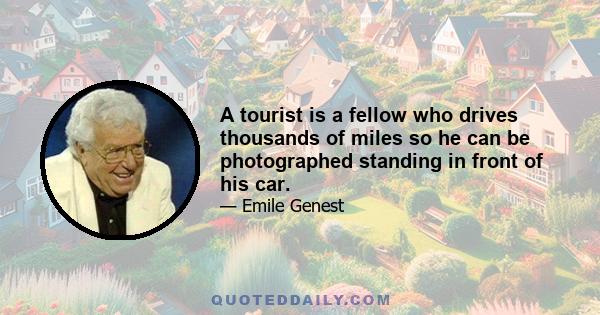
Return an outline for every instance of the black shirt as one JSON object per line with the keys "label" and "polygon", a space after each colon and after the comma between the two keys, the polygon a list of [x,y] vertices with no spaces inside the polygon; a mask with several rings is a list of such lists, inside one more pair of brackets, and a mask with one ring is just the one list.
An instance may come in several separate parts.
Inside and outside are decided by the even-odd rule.
{"label": "black shirt", "polygon": [[96,208],[99,231],[100,234],[109,235],[126,235],[126,203],[128,195],[124,195],[123,197],[112,197],[103,192],[88,179],[93,192]]}

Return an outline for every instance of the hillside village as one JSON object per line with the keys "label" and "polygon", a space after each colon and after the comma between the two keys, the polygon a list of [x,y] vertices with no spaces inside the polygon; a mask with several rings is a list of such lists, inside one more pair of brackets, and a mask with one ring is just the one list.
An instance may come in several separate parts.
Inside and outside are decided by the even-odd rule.
{"label": "hillside village", "polygon": [[[79,302],[68,301],[66,294],[33,299],[23,287],[20,298],[1,294],[15,289],[10,281],[0,281],[0,314],[23,306],[23,300],[40,311],[61,310],[71,314],[83,304],[108,313],[201,314],[466,314],[600,314],[600,11],[597,1],[359,0],[256,0],[252,1],[196,0],[4,0],[0,4],[0,210],[0,275],[19,277],[26,271],[105,276],[104,285]],[[40,147],[47,124],[60,106],[78,91],[99,82],[126,79],[156,87],[174,100],[192,121],[201,144],[201,176],[193,198],[175,224],[151,237],[134,241],[105,242],[81,234],[56,211],[45,192],[40,170]],[[350,207],[346,213],[278,213],[246,214],[237,209],[222,209],[219,205],[234,204],[250,193],[221,191],[219,156],[233,153],[272,156],[300,155],[313,156],[320,152],[395,155],[411,150],[427,155],[483,153],[492,156],[517,156],[519,161],[543,153],[542,168],[520,169],[442,169],[440,173],[421,169],[326,169],[308,173],[294,170],[283,173],[236,168],[225,175],[251,179],[268,177],[285,179],[294,190],[275,194],[255,193],[256,198],[327,200],[343,199]],[[513,133],[530,135],[530,145],[470,146],[431,146],[425,147],[346,145],[337,149],[326,146],[222,146],[218,136],[225,127],[240,133],[314,133],[322,135],[344,129],[348,135],[373,132],[434,134],[441,130],[459,134]],[[388,110],[446,110],[456,114],[465,109],[516,111],[519,120],[512,123],[462,123],[457,120],[439,123],[368,123],[322,124],[303,123],[219,124],[224,106],[236,109],[333,110],[375,107]],[[305,294],[389,295],[389,305],[368,307],[216,306],[209,302],[214,293],[266,292]],[[96,301],[121,280],[128,282],[100,306],[81,301]],[[31,277],[31,286],[44,286],[48,278]],[[68,286],[86,288],[82,280],[69,282]],[[259,266],[271,266],[267,273]]]}

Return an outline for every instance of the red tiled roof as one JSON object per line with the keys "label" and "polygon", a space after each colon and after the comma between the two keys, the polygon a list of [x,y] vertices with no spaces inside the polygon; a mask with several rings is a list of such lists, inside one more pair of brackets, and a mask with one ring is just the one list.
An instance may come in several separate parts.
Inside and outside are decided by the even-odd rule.
{"label": "red tiled roof", "polygon": [[367,25],[363,34],[365,38],[369,39],[370,40],[374,38],[377,34],[383,27],[383,25],[379,23],[372,23],[368,25]]}

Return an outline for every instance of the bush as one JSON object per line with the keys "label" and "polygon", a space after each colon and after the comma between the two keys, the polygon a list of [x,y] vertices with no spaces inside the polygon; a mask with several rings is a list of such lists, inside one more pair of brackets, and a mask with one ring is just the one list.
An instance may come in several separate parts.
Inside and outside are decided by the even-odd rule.
{"label": "bush", "polygon": [[493,301],[494,300],[513,300],[518,299],[522,301],[533,301],[536,299],[533,286],[533,282],[531,278],[528,274],[519,272],[509,272],[507,273],[497,273],[488,277],[481,282],[478,288],[479,297],[483,300]]}
{"label": "bush", "polygon": [[577,314],[579,307],[588,301],[592,299],[600,299],[600,283],[581,283],[570,289],[567,293],[563,295],[563,304],[558,308],[554,312],[555,315],[566,315]]}
{"label": "bush", "polygon": [[585,34],[586,32],[586,24],[585,22],[581,16],[577,14],[569,14],[567,17],[567,21],[566,21],[568,33],[570,35],[581,34]]}
{"label": "bush", "polygon": [[462,213],[456,213],[449,216],[444,222],[441,229],[443,230],[445,239],[453,245],[459,247],[471,247],[476,245],[480,242],[482,229],[481,225],[477,219],[473,215]]}
{"label": "bush", "polygon": [[410,303],[409,304],[405,304],[400,306],[393,309],[388,313],[391,315],[421,315],[425,314],[421,308],[417,305]]}
{"label": "bush", "polygon": [[441,202],[437,192],[430,188],[422,187],[414,190],[408,193],[405,198],[404,205],[405,203],[405,208],[410,216],[414,217],[428,209],[428,208],[433,206],[437,207],[441,207]]}
{"label": "bush", "polygon": [[[123,314],[146,314],[146,309],[142,305],[142,298],[133,290],[129,284],[120,279],[116,278],[108,271],[93,268],[79,267],[67,274],[54,273],[46,270],[25,272],[17,271],[8,271],[0,281],[0,304],[3,308],[1,314],[41,314],[45,312],[53,314],[63,313],[78,314],[97,314],[102,313],[115,314],[119,312]],[[13,303],[22,305],[21,312],[11,312]],[[26,305],[32,307],[26,312]],[[35,307],[40,311],[34,311]],[[104,309],[101,313],[99,309]]]}
{"label": "bush", "polygon": [[337,283],[346,283],[350,285],[362,286],[372,292],[387,292],[390,290],[403,290],[402,286],[398,284],[388,271],[381,267],[377,267],[363,262],[353,257],[342,257],[339,253],[335,253],[317,254],[309,255],[309,266],[303,276],[316,287],[321,288],[330,286]]}
{"label": "bush", "polygon": [[495,264],[491,263],[485,267],[480,276],[480,283],[484,281],[487,278],[495,274],[500,273],[500,271],[498,267]]}
{"label": "bush", "polygon": [[394,240],[393,245],[391,248],[391,252],[398,258],[404,261],[409,261],[413,259],[415,255],[415,248],[410,242],[406,234],[402,228],[399,228],[394,236]]}
{"label": "bush", "polygon": [[410,290],[425,294],[429,298],[433,299],[436,303],[443,304],[450,302],[460,297],[465,292],[466,284],[468,278],[466,264],[459,256],[446,252],[436,251],[417,256],[410,264],[405,274],[405,285]]}
{"label": "bush", "polygon": [[360,251],[360,257],[365,261],[372,264],[376,264],[378,262],[375,248],[366,240],[365,241],[364,239],[359,242],[358,246]]}
{"label": "bush", "polygon": [[353,190],[353,194],[358,196],[370,193],[373,185],[373,181],[367,178],[362,177],[360,178],[355,178],[350,182],[350,186]]}
{"label": "bush", "polygon": [[315,220],[313,216],[300,215],[290,212],[286,212],[283,217],[277,220],[274,227],[274,232],[280,235],[282,244],[288,256],[297,262],[301,266],[305,263],[305,259],[303,249],[311,249],[315,247],[318,241],[318,238],[316,230]]}
{"label": "bush", "polygon": [[[217,283],[217,292],[224,294],[247,295],[258,294],[268,294],[274,292],[282,294],[291,294],[295,292],[294,283],[295,276],[291,269],[290,262],[285,256],[278,242],[272,234],[257,230],[252,230],[245,237],[234,244],[226,257],[222,274]],[[232,307],[225,313],[243,313],[251,309],[238,305]]]}
{"label": "bush", "polygon": [[506,314],[517,315],[542,315],[546,313],[541,308],[538,303],[529,303],[516,300],[501,300],[486,301],[481,303],[476,302],[468,308],[468,314],[473,315],[502,315]]}
{"label": "bush", "polygon": [[404,292],[396,294],[390,297],[389,307],[392,308],[406,304],[413,304],[419,306],[423,311],[427,312],[431,310],[433,306],[433,301],[424,295],[416,292],[407,291],[409,292]]}

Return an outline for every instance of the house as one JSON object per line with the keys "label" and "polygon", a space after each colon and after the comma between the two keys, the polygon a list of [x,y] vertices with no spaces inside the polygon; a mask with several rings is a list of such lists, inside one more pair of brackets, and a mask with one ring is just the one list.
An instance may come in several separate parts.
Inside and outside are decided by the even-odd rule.
{"label": "house", "polygon": [[544,80],[548,81],[553,80],[561,80],[571,78],[587,77],[600,75],[600,39],[595,38],[589,39],[571,39],[556,55],[548,64],[544,70]]}
{"label": "house", "polygon": [[290,20],[291,18],[290,14],[285,8],[280,5],[275,8],[273,8],[267,9],[263,16],[265,20],[266,19],[273,19],[277,21],[279,23],[284,23]]}
{"label": "house", "polygon": [[213,50],[217,52],[219,55],[227,57],[237,57],[243,50],[231,36],[226,36],[215,42]]}
{"label": "house", "polygon": [[5,3],[7,8],[12,12],[17,12],[21,14],[25,14],[30,13],[37,17],[43,8],[43,1],[37,0],[6,0],[2,3]]}
{"label": "house", "polygon": [[123,68],[119,61],[112,60],[108,57],[98,48],[94,48],[89,51],[83,53],[77,48],[74,59],[67,63],[48,83],[40,92],[40,96],[45,99],[49,99],[59,101],[63,101],[68,99],[76,93],[91,85],[105,81],[124,79],[126,76]]}
{"label": "house", "polygon": [[378,22],[374,23],[368,24],[363,33],[363,41],[368,42],[376,42],[376,40],[381,33],[384,29],[384,25]]}
{"label": "house", "polygon": [[203,41],[203,37],[199,34],[193,30],[189,30],[180,36],[173,42],[168,45],[170,49],[174,49],[193,56],[199,57],[201,54],[202,45]]}
{"label": "house", "polygon": [[142,21],[151,23],[155,20],[155,15],[148,5],[145,0],[108,0],[110,1],[105,1],[100,9],[104,10],[111,11],[113,16],[119,16],[125,20],[132,21]]}
{"label": "house", "polygon": [[[322,110],[330,117],[333,110],[340,110],[347,113],[346,109],[353,106],[363,109],[368,106],[378,106],[378,102],[370,90],[355,71],[347,65],[319,55],[313,55],[308,61],[303,69],[291,83],[285,86],[285,94],[279,105],[287,110],[295,110],[300,107],[306,116],[309,111]],[[303,119],[303,122],[296,122],[284,123],[284,133],[311,134],[318,134],[321,139],[325,139],[326,134],[335,133],[342,129],[346,130],[346,134],[349,138],[354,133],[364,133],[368,130],[383,129],[381,124],[370,122],[361,123],[359,122],[349,123],[347,116],[344,122],[335,122],[329,121],[321,123],[311,122],[307,119]],[[306,156],[314,156],[321,152],[329,152],[334,149],[323,141],[318,145],[298,146],[294,148],[298,154]],[[346,148],[355,152],[368,152],[372,148],[364,146],[353,147],[347,138]]]}
{"label": "house", "polygon": [[154,52],[141,66],[131,78],[136,81],[148,84],[160,90],[177,102],[192,121],[196,118],[201,103],[202,103],[207,91],[207,76],[208,62],[204,59],[191,56],[175,51],[169,50],[164,48],[161,43],[156,43]]}
{"label": "house", "polygon": [[472,16],[448,16],[440,25],[433,36],[432,45],[432,62],[436,64],[442,62],[446,69],[450,69],[461,60],[465,50],[469,43],[473,35],[478,28],[490,27],[490,23],[483,16],[476,15]]}
{"label": "house", "polygon": [[59,38],[77,43],[81,43],[97,41],[101,41],[108,38],[113,27],[112,22],[106,21],[98,17],[96,12],[89,0],[50,0],[41,15],[50,20],[56,31]]}
{"label": "house", "polygon": [[175,25],[173,16],[171,15],[171,11],[164,3],[160,2],[154,2],[149,5],[149,7],[152,12],[154,16],[153,24],[162,31],[165,31],[169,29],[172,29]]}
{"label": "house", "polygon": [[504,23],[507,28],[531,28],[535,26],[534,18],[538,15],[530,12],[510,12],[502,15]]}
{"label": "house", "polygon": [[403,33],[405,29],[408,25],[436,25],[436,19],[434,15],[421,13],[414,10],[405,10],[398,19],[396,18],[390,21],[378,32],[373,41],[378,49],[395,58],[395,49],[399,44],[399,38]]}
{"label": "house", "polygon": [[417,71],[427,66],[431,65],[431,54],[432,44],[431,39],[435,31],[435,26],[426,24],[414,25],[411,24],[407,26],[399,37],[395,49],[395,53],[393,56],[397,58],[399,70],[408,73]]}
{"label": "house", "polygon": [[40,17],[29,15],[16,15],[14,16],[5,16],[0,23],[0,49],[5,49],[17,51],[26,55],[32,58],[37,58],[44,55],[49,55],[54,53],[56,49],[56,42],[54,30],[50,24],[46,19]]}
{"label": "house", "polygon": [[226,37],[230,37],[235,43],[239,47],[244,48],[250,46],[250,38],[242,28],[235,24],[231,24],[226,26],[222,31],[213,38],[215,44],[219,43],[222,39]]}
{"label": "house", "polygon": [[497,28],[484,29],[480,28],[476,32],[468,46],[465,53],[468,75],[456,82],[456,93],[458,97],[468,98],[479,104],[488,101],[498,105],[502,105],[514,102],[528,86],[531,82],[541,80],[543,76],[543,70],[546,64],[558,50],[558,45],[550,29],[532,28]]}
{"label": "house", "polygon": [[[532,206],[542,210],[545,206],[546,198],[549,188],[582,174],[589,167],[588,158],[576,152],[575,145],[577,132],[585,119],[600,111],[598,104],[600,97],[600,77],[592,77],[556,81],[538,82],[532,86],[512,105],[511,109],[517,112],[518,120],[511,124],[511,132],[519,134],[528,134],[530,138],[530,145],[524,146],[511,146],[504,144],[499,148],[503,153],[510,156],[514,153],[518,157],[521,168],[504,170],[498,173],[493,181],[491,188],[495,194],[508,200],[514,205],[523,204]],[[528,156],[535,156],[540,153],[544,153],[542,168],[522,168],[523,159]]]}
{"label": "house", "polygon": [[309,40],[306,41],[302,47],[290,61],[283,70],[283,82],[284,86],[290,85],[302,71],[311,58],[315,56],[321,56],[337,62],[342,62],[343,58],[342,53],[338,45],[327,37],[322,35],[312,35]]}
{"label": "house", "polygon": [[360,15],[360,33],[364,33],[368,25],[375,23],[379,14],[380,14],[383,8],[385,3],[381,1],[374,2],[370,1],[365,3],[365,5]]}
{"label": "house", "polygon": [[5,133],[0,142],[0,150],[11,153],[0,155],[0,214],[0,226],[5,228],[11,225],[29,226],[47,228],[59,228],[64,220],[49,200],[42,181],[40,166],[40,147],[46,126],[62,103],[35,97],[28,97],[11,112]]}
{"label": "house", "polygon": [[215,10],[215,14],[224,25],[230,24],[245,16],[248,8],[238,5],[221,5]]}
{"label": "house", "polygon": [[268,55],[272,55],[282,50],[288,49],[289,46],[288,35],[282,25],[278,23],[274,20],[266,20],[263,24],[259,33],[257,36],[257,42],[262,45],[262,50]]}
{"label": "house", "polygon": [[383,9],[382,10],[382,16],[387,20],[391,20],[399,18],[403,15],[408,8],[408,6],[401,0],[387,0],[384,5]]}
{"label": "house", "polygon": [[297,16],[299,21],[305,24],[311,24],[318,23],[327,16],[335,12],[341,12],[341,7],[332,1],[326,0],[303,0],[299,6],[297,10]]}
{"label": "house", "polygon": [[35,90],[40,79],[41,73],[31,57],[15,51],[10,50],[0,49],[0,93],[15,94],[30,94]]}

